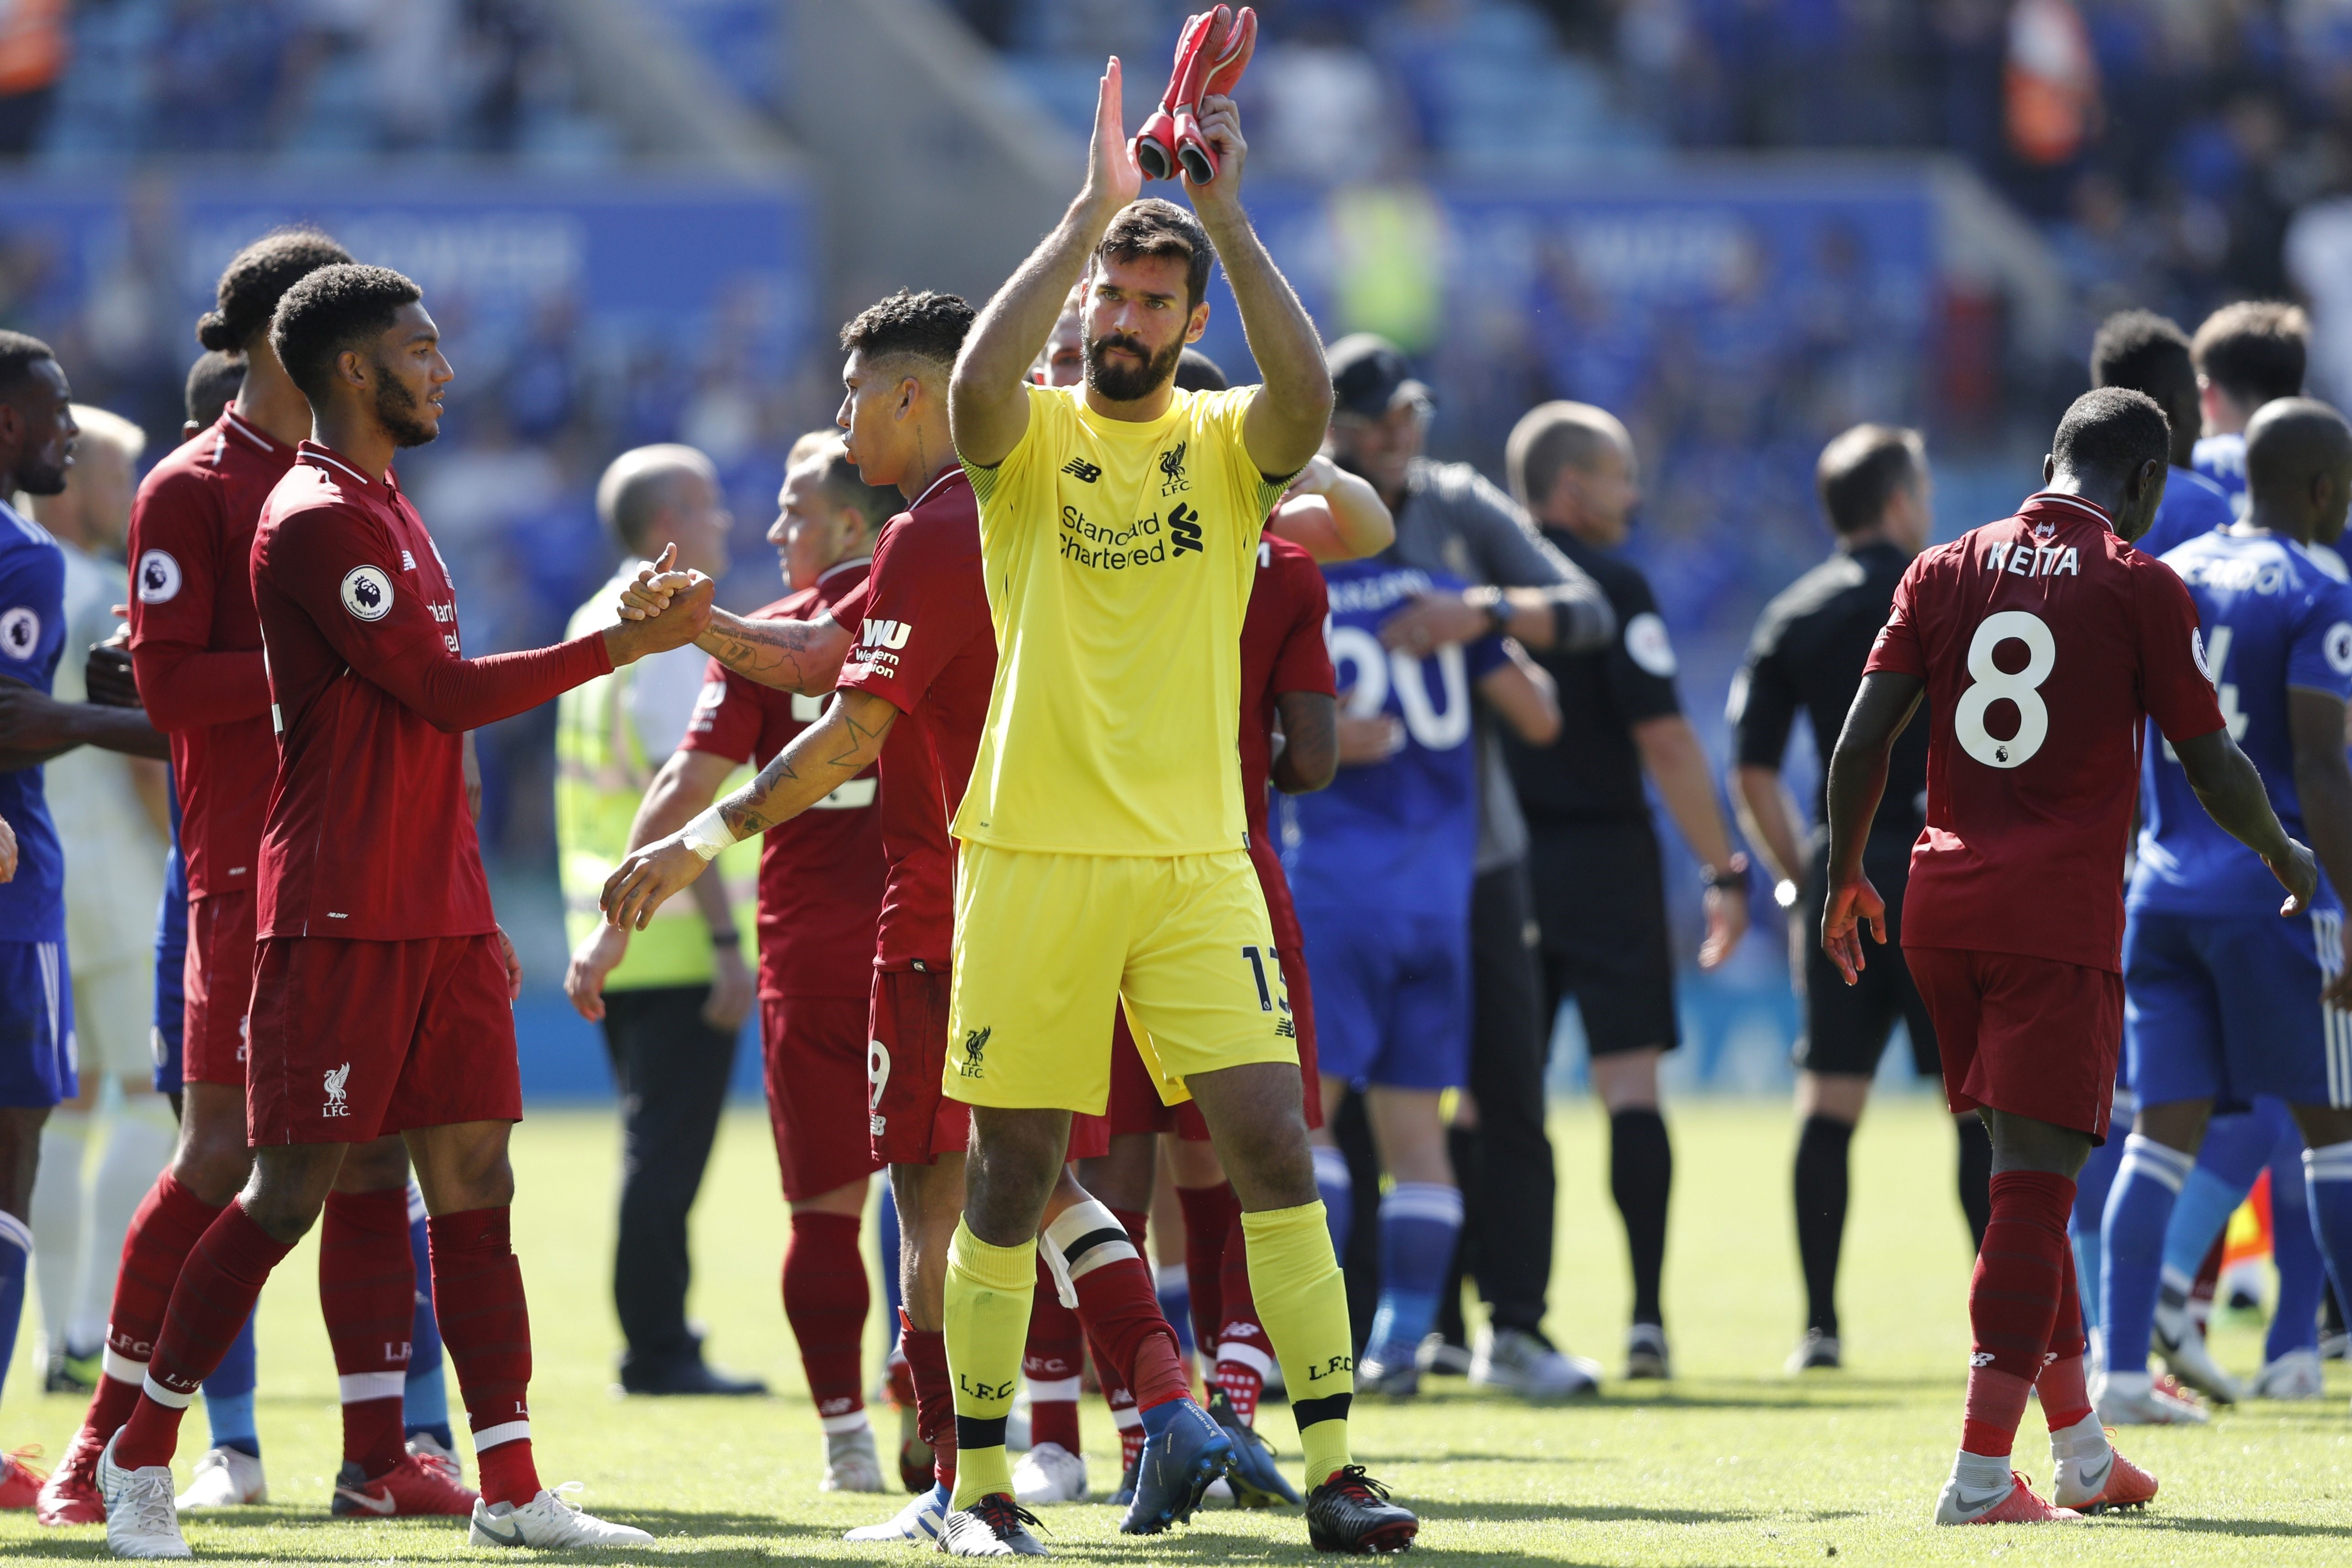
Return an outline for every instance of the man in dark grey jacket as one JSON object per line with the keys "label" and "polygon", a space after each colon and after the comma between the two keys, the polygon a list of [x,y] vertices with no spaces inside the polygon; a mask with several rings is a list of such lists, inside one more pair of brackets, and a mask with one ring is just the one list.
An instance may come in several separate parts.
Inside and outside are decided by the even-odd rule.
{"label": "man in dark grey jacket", "polygon": [[[1556,1350],[1541,1331],[1553,1250],[1555,1171],[1545,1124],[1544,1063],[1552,1019],[1543,1017],[1530,934],[1534,927],[1526,827],[1491,723],[1482,711],[1477,742],[1481,780],[1480,837],[1473,905],[1474,1026],[1468,1102],[1475,1130],[1458,1129],[1452,1151],[1465,1202],[1463,1266],[1476,1281],[1491,1317],[1468,1368],[1474,1382],[1543,1398],[1592,1391],[1598,1365]],[[1396,519],[1393,559],[1475,585],[1419,595],[1381,628],[1385,644],[1418,654],[1492,633],[1506,633],[1531,650],[1585,651],[1611,641],[1616,618],[1599,585],[1541,537],[1511,499],[1466,464],[1438,464],[1423,455],[1431,398],[1393,344],[1365,333],[1335,343],[1328,355],[1336,395],[1330,445],[1335,459],[1373,484]],[[1378,760],[1391,745],[1380,720],[1341,718],[1341,762]]]}

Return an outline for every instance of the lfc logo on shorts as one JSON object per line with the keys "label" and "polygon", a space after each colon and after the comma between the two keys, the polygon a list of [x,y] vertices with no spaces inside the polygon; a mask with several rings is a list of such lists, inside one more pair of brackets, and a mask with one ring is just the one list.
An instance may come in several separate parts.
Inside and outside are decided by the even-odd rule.
{"label": "lfc logo on shorts", "polygon": [[327,1118],[349,1117],[349,1112],[346,1101],[346,1087],[352,1065],[347,1061],[323,1074],[323,1086],[326,1097],[321,1115]]}
{"label": "lfc logo on shorts", "polygon": [[964,1059],[958,1066],[959,1073],[969,1078],[980,1078],[982,1074],[982,1053],[992,1033],[992,1026],[967,1031],[963,1051]]}

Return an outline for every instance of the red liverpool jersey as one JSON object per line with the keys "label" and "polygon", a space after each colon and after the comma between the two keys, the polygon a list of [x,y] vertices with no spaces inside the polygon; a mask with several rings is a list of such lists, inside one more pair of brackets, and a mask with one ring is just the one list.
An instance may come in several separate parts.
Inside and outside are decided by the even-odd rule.
{"label": "red liverpool jersey", "polygon": [[[880,756],[882,833],[889,866],[875,962],[885,969],[949,963],[952,948],[955,849],[947,827],[969,782],[992,691],[997,655],[982,569],[977,502],[961,469],[951,469],[885,528],[868,580],[862,622],[841,621],[856,640],[841,673],[840,686],[881,695],[901,712]],[[837,619],[855,612],[852,599],[834,610]]]}
{"label": "red liverpool jersey", "polygon": [[2119,972],[2125,855],[2135,808],[2145,717],[2174,742],[2208,734],[2224,724],[2205,665],[2197,608],[2179,576],[2155,558],[2136,551],[2111,531],[2105,511],[2075,497],[2046,492],[2032,497],[2017,517],[1979,528],[1916,558],[1905,574],[1865,670],[1899,672],[1924,679],[1931,721],[1926,827],[1914,849],[1902,930],[1904,945],[2028,955]]}
{"label": "red liverpool jersey", "polygon": [[1239,749],[1250,852],[1266,898],[1278,947],[1297,953],[1302,941],[1268,817],[1276,696],[1287,691],[1336,695],[1336,677],[1324,634],[1329,602],[1324,579],[1308,550],[1269,533],[1261,540],[1256,574],[1241,635],[1241,704]]}
{"label": "red liverpool jersey", "polygon": [[551,648],[471,660],[462,657],[454,592],[429,533],[389,473],[371,477],[326,447],[305,440],[297,461],[268,497],[252,545],[252,590],[267,653],[279,759],[261,837],[257,936],[394,940],[488,933],[494,924],[474,825],[465,807],[462,732],[522,712],[612,668],[601,632]]}
{"label": "red liverpool jersey", "polygon": [[[759,977],[761,996],[867,998],[886,873],[876,769],[870,767],[811,809],[763,834],[758,895]],[[778,690],[733,674],[714,659],[710,663],[703,695],[682,747],[763,767],[822,715],[825,700]],[[813,584],[756,612],[754,619],[811,620],[832,610],[867,580],[868,559],[834,566]]]}
{"label": "red liverpool jersey", "polygon": [[131,653],[143,706],[155,727],[168,733],[182,814],[181,841],[190,898],[253,888],[265,808],[277,759],[269,722],[269,696],[249,570],[252,539],[265,500],[295,460],[295,451],[230,410],[158,464],[138,488],[130,528]]}

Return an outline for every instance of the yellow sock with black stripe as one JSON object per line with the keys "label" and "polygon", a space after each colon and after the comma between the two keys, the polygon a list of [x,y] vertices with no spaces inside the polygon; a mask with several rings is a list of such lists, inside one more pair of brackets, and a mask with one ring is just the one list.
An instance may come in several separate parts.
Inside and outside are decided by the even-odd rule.
{"label": "yellow sock with black stripe", "polygon": [[1281,1364],[1305,1453],[1305,1475],[1311,1489],[1350,1462],[1348,1419],[1353,1387],[1352,1338],[1344,1280],[1330,1241],[1324,1204],[1318,1201],[1292,1208],[1242,1214],[1251,1288],[1259,1318]]}
{"label": "yellow sock with black stripe", "polygon": [[949,1248],[944,1313],[945,1348],[953,1384],[958,1449],[956,1483],[951,1507],[960,1510],[992,1492],[1012,1496],[1013,1489],[1005,1446],[1007,1419],[1018,1384],[1031,1312],[1037,1258],[1034,1239],[1006,1249],[978,1239],[961,1219]]}

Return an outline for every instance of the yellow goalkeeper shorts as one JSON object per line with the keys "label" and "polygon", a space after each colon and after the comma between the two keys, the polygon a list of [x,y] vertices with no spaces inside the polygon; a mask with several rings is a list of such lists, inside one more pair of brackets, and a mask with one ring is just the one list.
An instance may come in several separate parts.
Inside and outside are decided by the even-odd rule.
{"label": "yellow goalkeeper shorts", "polygon": [[1018,1109],[1055,1108],[1100,1115],[1108,1100],[1114,1009],[1123,1002],[1137,1046],[1164,1103],[1181,1103],[1188,1076],[1248,1063],[1297,1061],[1297,1037],[1274,948],[1270,921],[1254,865],[1243,850],[1170,857],[1123,857],[1028,852],[965,841],[958,865],[950,1030],[944,1081],[947,1096],[971,1104]]}

